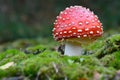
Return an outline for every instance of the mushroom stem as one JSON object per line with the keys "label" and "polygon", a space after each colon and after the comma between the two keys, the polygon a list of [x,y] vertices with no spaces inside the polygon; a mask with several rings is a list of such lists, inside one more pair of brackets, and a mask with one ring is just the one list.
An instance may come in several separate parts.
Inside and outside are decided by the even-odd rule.
{"label": "mushroom stem", "polygon": [[66,42],[65,45],[65,55],[72,56],[77,56],[82,55],[83,49],[82,50],[81,45],[73,42]]}

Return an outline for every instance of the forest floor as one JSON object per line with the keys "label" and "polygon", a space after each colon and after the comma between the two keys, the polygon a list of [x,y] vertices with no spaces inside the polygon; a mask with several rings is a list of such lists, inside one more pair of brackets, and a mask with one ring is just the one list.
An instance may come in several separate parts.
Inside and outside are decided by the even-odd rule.
{"label": "forest floor", "polygon": [[[106,34],[105,33],[103,37],[97,40],[93,43],[92,43],[88,46],[83,46],[84,50],[84,54],[80,56],[66,56],[60,53],[65,51],[63,50],[65,49],[60,48],[60,43],[55,41],[51,38],[52,39],[47,38],[43,38],[29,39],[20,39],[12,42],[8,42],[0,45],[0,80],[120,80],[120,34],[112,34],[112,32],[110,32]],[[61,50],[58,50],[58,46],[59,48]]]}

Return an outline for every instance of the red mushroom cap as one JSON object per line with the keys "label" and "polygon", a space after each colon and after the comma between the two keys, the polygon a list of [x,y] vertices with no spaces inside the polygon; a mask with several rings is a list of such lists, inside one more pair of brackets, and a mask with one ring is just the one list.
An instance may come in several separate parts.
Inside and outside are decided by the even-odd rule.
{"label": "red mushroom cap", "polygon": [[60,40],[65,39],[80,38],[85,39],[85,38],[89,39],[93,38],[96,39],[96,38],[101,36],[103,32],[102,25],[100,21],[99,21],[97,16],[92,12],[88,9],[84,8],[86,7],[78,6],[71,6],[70,8],[66,8],[64,11],[60,12],[59,16],[57,16],[57,19],[54,24],[53,33],[55,40],[59,41]]}

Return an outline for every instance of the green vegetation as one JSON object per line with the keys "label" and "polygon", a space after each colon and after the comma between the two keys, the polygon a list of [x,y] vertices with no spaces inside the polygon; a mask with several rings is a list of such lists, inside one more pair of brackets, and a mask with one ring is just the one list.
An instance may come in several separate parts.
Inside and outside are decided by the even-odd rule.
{"label": "green vegetation", "polygon": [[[16,77],[23,76],[24,80],[32,80],[36,79],[43,80],[62,80],[66,79],[71,80],[92,80],[96,77],[93,77],[97,74],[99,74],[99,76],[98,76],[100,80],[104,80],[105,76],[109,76],[107,77],[109,80],[113,80],[114,79],[117,72],[120,68],[120,34],[116,34],[116,35],[111,36],[108,38],[104,39],[100,39],[91,44],[90,46],[84,48],[86,49],[85,53],[86,52],[92,51],[91,54],[87,54],[80,56],[72,56],[74,57],[66,56],[62,55],[56,51],[56,46],[60,45],[59,44],[49,39],[50,40],[46,39],[45,40],[40,38],[33,40],[19,40],[14,42],[8,43],[2,46],[1,44],[1,46],[0,61],[0,76],[1,80],[3,78]],[[11,62],[12,62],[15,64],[5,69],[2,69],[1,66],[3,66]]]}

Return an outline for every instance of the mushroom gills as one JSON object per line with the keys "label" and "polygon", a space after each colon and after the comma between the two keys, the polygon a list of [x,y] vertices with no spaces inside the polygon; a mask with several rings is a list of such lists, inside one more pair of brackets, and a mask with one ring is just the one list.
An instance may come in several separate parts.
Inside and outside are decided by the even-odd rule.
{"label": "mushroom gills", "polygon": [[74,42],[70,43],[72,42],[66,42],[65,45],[65,51],[64,55],[72,56],[76,56],[83,55],[81,54],[85,51],[81,48],[81,44],[73,43]]}

